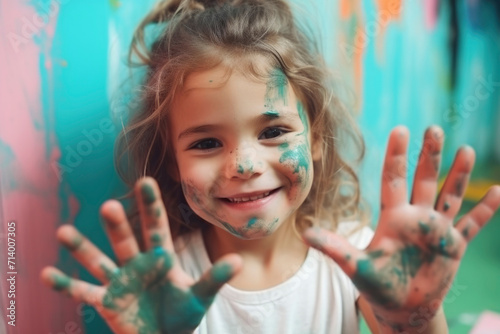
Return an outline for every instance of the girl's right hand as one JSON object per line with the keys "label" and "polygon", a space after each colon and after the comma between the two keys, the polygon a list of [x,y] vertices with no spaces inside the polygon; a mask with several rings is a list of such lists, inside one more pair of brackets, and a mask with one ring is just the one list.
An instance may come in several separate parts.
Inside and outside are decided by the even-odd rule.
{"label": "girl's right hand", "polygon": [[141,252],[126,217],[123,207],[119,202],[112,200],[105,202],[101,208],[101,214],[106,224],[106,230],[120,266],[116,264],[73,227],[66,225],[59,228],[57,234],[58,239],[91,274],[103,283],[101,287],[67,276],[54,267],[45,267],[41,274],[41,278],[47,285],[72,297],[76,300],[92,305],[100,314],[115,333],[192,333],[200,323],[219,289],[241,269],[241,258],[235,254],[228,254],[222,258],[196,282],[183,271],[176,260],[166,212],[156,182],[151,178],[145,178],[137,182],[135,192],[138,202],[146,252]]}

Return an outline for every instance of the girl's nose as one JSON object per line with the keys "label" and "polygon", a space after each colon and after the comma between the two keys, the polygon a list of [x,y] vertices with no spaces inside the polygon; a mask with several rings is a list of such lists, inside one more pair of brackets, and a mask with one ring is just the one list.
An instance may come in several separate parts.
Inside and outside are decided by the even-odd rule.
{"label": "girl's nose", "polygon": [[240,147],[233,150],[228,153],[226,169],[226,176],[229,178],[235,178],[248,179],[257,174],[262,174],[264,168],[264,164],[257,151],[252,147]]}

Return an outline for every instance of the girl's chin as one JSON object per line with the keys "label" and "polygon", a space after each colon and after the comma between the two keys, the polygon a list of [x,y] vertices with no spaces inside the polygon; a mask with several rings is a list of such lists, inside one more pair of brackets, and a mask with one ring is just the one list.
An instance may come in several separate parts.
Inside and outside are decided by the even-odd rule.
{"label": "girl's chin", "polygon": [[259,222],[258,220],[252,225],[250,222],[245,225],[233,225],[225,222],[216,224],[212,224],[215,228],[219,228],[237,238],[244,240],[255,240],[264,238],[274,233],[279,226],[277,217],[274,220],[268,223]]}

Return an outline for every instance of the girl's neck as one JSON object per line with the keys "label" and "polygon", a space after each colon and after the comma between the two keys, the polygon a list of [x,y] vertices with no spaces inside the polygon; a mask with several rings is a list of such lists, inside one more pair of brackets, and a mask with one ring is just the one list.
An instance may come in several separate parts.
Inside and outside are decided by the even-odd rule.
{"label": "girl's neck", "polygon": [[252,240],[243,240],[236,237],[222,229],[212,225],[204,230],[203,237],[209,258],[213,264],[222,256],[229,253],[238,253],[243,259],[243,270],[228,283],[236,288],[243,290],[260,290],[272,287],[284,281],[296,273],[306,258],[308,246],[304,244],[294,232],[292,228],[292,222],[284,224],[271,235],[264,238]]}

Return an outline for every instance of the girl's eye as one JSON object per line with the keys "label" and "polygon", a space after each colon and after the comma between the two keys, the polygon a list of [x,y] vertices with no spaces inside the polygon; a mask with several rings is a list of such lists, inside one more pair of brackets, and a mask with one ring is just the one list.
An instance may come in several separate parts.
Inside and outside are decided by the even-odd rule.
{"label": "girl's eye", "polygon": [[193,144],[190,148],[190,149],[207,150],[208,150],[220,147],[222,146],[220,142],[217,140],[213,138],[208,138],[210,139],[204,139],[197,142]]}
{"label": "girl's eye", "polygon": [[259,139],[270,139],[278,137],[288,132],[283,129],[275,127],[271,127],[273,128],[268,128],[263,131],[259,137]]}

